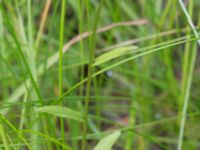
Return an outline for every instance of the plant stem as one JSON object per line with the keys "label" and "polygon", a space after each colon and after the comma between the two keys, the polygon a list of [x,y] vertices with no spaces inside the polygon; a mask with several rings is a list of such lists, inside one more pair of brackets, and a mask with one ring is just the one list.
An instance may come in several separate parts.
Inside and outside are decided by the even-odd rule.
{"label": "plant stem", "polygon": [[[188,73],[186,82],[185,87],[185,94],[183,100],[183,106],[181,114],[181,122],[179,132],[178,145],[177,150],[182,150],[183,138],[185,126],[185,124],[187,112],[189,100],[191,88],[192,79],[195,65],[197,53],[197,49],[198,48],[194,47],[192,52],[191,53],[191,61],[189,66],[188,64]],[[191,18],[184,5],[182,1],[183,0],[179,0],[179,3],[183,12],[187,19],[188,23],[194,34],[197,39],[199,37]],[[200,46],[200,40],[197,40],[197,41]]]}
{"label": "plant stem", "polygon": [[85,121],[83,125],[83,134],[82,141],[81,150],[85,150],[86,148],[86,140],[88,124],[88,117],[89,103],[89,99],[91,91],[91,87],[92,79],[93,69],[92,65],[94,61],[94,51],[96,43],[95,41],[96,37],[96,33],[98,21],[100,16],[101,9],[105,1],[106,0],[101,0],[96,13],[94,20],[94,24],[92,32],[92,35],[90,40],[90,44],[89,59],[88,78],[86,88],[86,94],[84,102],[85,102],[85,113],[84,115]]}
{"label": "plant stem", "polygon": [[10,150],[9,145],[7,140],[5,131],[2,124],[0,122],[0,133],[3,143],[5,150]]}
{"label": "plant stem", "polygon": [[[65,19],[65,14],[66,0],[62,0],[61,16],[60,27],[60,34],[59,49],[59,74],[58,78],[59,86],[59,96],[62,97],[63,95],[63,90],[62,92],[63,84],[63,53],[62,48],[63,50],[64,33]],[[65,133],[64,124],[64,119],[62,118],[60,119],[61,129],[61,135],[63,143],[64,143],[65,139],[65,136],[64,131]],[[63,99],[62,99],[60,105],[62,105],[63,101],[62,103]]]}

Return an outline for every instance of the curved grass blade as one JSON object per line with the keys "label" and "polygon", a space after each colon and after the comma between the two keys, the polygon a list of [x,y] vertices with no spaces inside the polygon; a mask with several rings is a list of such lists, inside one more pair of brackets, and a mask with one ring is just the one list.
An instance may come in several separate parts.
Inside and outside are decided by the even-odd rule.
{"label": "curved grass blade", "polygon": [[84,121],[82,113],[79,112],[69,108],[60,106],[46,106],[42,107],[36,110],[39,112],[47,113],[58,117],[61,117],[74,120],[82,122]]}
{"label": "curved grass blade", "polygon": [[94,149],[95,150],[110,150],[121,134],[121,131],[118,130],[114,132],[115,133],[110,134],[104,138],[98,143]]}
{"label": "curved grass blade", "polygon": [[138,46],[125,46],[127,47],[123,47],[117,48],[115,49],[105,53],[96,58],[96,60],[94,64],[92,65],[95,66],[96,66],[106,62],[113,59],[118,57],[121,56],[134,52],[133,50],[138,48],[136,47]]}

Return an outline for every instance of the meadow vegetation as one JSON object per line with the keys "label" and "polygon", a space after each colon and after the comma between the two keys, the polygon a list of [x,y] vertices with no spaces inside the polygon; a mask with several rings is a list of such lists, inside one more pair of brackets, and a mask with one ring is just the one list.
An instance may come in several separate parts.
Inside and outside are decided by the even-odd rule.
{"label": "meadow vegetation", "polygon": [[200,13],[200,0],[194,0],[0,0],[0,150],[112,150],[195,150],[200,149],[200,70],[199,51],[200,41],[199,37]]}

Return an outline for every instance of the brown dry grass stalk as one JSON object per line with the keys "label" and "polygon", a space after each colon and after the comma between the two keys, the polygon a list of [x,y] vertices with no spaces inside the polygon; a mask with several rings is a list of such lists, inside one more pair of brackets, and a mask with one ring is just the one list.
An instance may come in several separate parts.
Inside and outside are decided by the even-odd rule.
{"label": "brown dry grass stalk", "polygon": [[35,46],[37,48],[39,44],[41,38],[42,32],[43,34],[45,24],[47,17],[51,4],[52,1],[51,0],[47,0],[42,13],[41,18],[39,29],[36,39]]}

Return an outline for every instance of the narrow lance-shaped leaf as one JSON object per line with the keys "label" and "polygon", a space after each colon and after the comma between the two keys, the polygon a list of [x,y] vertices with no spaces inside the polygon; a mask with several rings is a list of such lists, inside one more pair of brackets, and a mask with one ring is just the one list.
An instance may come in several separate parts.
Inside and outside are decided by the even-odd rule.
{"label": "narrow lance-shaped leaf", "polygon": [[60,106],[45,106],[40,108],[36,111],[46,113],[59,117],[61,117],[74,120],[82,122],[84,121],[83,116],[83,114],[79,112],[69,108]]}
{"label": "narrow lance-shaped leaf", "polygon": [[137,49],[137,47],[135,46],[126,46],[128,47],[123,47],[117,48],[108,52],[105,53],[96,58],[96,60],[94,64],[92,65],[94,66],[99,65],[106,62],[110,60],[118,57],[121,56],[134,52],[133,50]]}
{"label": "narrow lance-shaped leaf", "polygon": [[119,130],[117,131],[116,131],[103,138],[96,146],[94,149],[95,150],[110,150],[119,137],[121,133]]}

